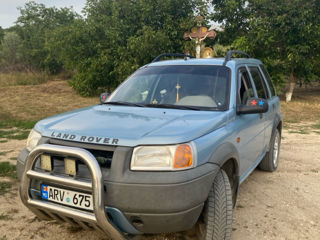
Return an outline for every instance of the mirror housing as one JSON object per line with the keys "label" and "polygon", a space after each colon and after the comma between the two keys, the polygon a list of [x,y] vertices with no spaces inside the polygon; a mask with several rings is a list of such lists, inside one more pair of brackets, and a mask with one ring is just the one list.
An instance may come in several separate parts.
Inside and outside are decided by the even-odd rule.
{"label": "mirror housing", "polygon": [[101,104],[105,103],[111,94],[107,92],[103,93],[100,95],[100,100]]}
{"label": "mirror housing", "polygon": [[237,114],[250,114],[263,113],[267,112],[269,108],[268,103],[265,99],[257,98],[249,98],[246,105],[240,104],[241,105],[237,105]]}

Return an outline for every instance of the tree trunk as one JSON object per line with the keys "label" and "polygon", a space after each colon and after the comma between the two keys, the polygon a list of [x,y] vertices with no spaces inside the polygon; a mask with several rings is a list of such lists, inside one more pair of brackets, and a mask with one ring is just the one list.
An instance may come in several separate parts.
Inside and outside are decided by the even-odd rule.
{"label": "tree trunk", "polygon": [[294,75],[294,68],[292,68],[292,70],[290,74],[289,81],[287,89],[285,96],[286,96],[286,101],[287,103],[291,101],[294,89],[296,85],[297,80],[295,76]]}

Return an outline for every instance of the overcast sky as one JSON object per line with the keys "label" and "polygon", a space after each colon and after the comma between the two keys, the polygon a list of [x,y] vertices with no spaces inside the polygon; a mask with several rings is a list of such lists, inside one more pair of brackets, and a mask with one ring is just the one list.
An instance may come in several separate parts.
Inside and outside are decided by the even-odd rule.
{"label": "overcast sky", "polygon": [[[14,23],[17,19],[19,15],[19,10],[18,12],[17,7],[22,7],[25,3],[29,1],[30,0],[0,0],[0,26],[3,28],[7,28],[13,25],[14,25]],[[44,4],[48,7],[50,7],[54,6],[59,8],[62,7],[68,7],[73,6],[74,10],[79,13],[80,13],[86,2],[86,0],[34,0],[35,2]]]}

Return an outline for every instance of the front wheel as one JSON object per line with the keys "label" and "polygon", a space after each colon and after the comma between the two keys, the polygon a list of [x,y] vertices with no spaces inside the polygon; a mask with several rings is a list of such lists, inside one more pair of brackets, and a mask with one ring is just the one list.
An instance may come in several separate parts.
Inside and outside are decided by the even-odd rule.
{"label": "front wheel", "polygon": [[259,166],[260,169],[266,171],[272,172],[276,170],[278,166],[279,160],[280,149],[281,137],[280,133],[278,129],[275,129],[275,130],[271,138],[270,147],[270,149],[266,154],[264,158],[261,162]]}
{"label": "front wheel", "polygon": [[198,221],[197,226],[197,234],[199,240],[227,240],[231,239],[232,229],[232,220],[233,210],[232,193],[229,180],[227,175],[224,170],[221,169],[218,173],[215,179],[206,202],[202,213]]}

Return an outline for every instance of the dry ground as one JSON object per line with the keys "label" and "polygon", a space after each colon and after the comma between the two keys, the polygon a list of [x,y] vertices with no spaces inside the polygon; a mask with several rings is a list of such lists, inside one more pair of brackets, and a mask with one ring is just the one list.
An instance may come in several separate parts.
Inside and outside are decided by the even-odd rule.
{"label": "dry ground", "polygon": [[[282,103],[282,107],[286,120],[282,140],[279,170],[273,173],[268,173],[258,170],[254,171],[241,186],[237,204],[234,213],[233,235],[232,239],[236,240],[277,239],[319,239],[320,231],[320,119],[320,93],[319,89],[311,91],[303,89],[299,91],[296,98],[289,104]],[[0,104],[0,128],[2,118],[35,121],[43,117],[60,112],[92,104],[97,102],[97,98],[82,98],[76,95],[65,82],[49,82],[45,84],[30,86],[16,86],[0,87],[0,96],[2,100]],[[103,239],[100,234],[94,231],[86,231],[67,225],[60,225],[54,222],[41,222],[29,211],[22,204],[17,195],[18,181],[7,177],[0,177],[0,239]],[[19,140],[5,139],[0,137],[0,163],[8,161],[15,165],[17,155],[25,145],[25,140]],[[144,236],[143,239],[173,240],[194,239],[194,231],[189,231],[182,233],[152,236]],[[12,185],[8,192],[4,193],[5,186],[9,181]]]}

